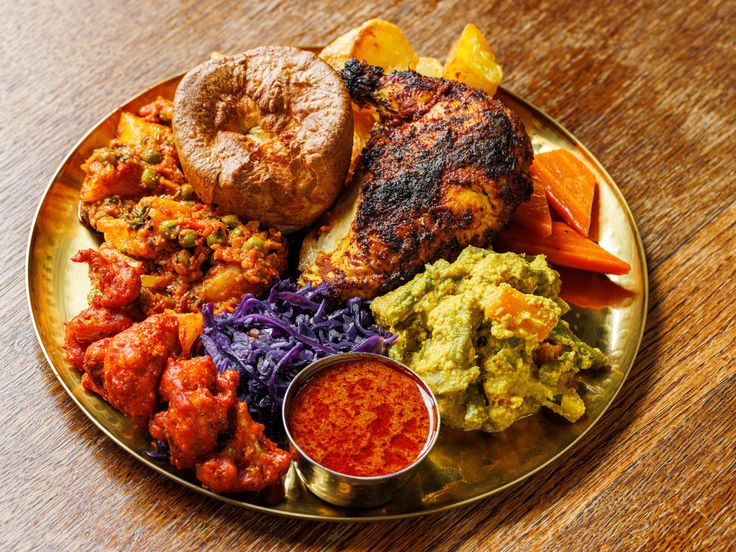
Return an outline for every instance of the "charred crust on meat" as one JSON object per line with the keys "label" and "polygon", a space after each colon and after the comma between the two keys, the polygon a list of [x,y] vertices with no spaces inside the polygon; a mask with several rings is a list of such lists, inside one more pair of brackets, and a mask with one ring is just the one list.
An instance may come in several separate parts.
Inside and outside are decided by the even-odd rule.
{"label": "charred crust on meat", "polygon": [[332,294],[344,298],[357,295],[368,299],[389,291],[409,280],[427,264],[441,258],[452,262],[466,245],[487,247],[509,221],[514,210],[531,196],[532,188],[528,172],[533,156],[532,147],[521,120],[506,106],[485,93],[455,81],[422,76],[412,71],[396,71],[386,74],[382,69],[349,59],[340,74],[354,102],[375,107],[381,117],[357,163],[353,179],[359,190],[358,205],[344,246],[330,267],[320,265],[319,269]]}
{"label": "charred crust on meat", "polygon": [[[409,234],[401,229],[406,226],[405,221],[417,220],[428,213],[446,231],[467,228],[473,216],[437,210],[447,186],[453,184],[448,175],[468,167],[480,167],[488,179],[497,182],[497,190],[501,200],[515,207],[530,197],[531,185],[527,172],[531,157],[531,147],[519,119],[499,102],[494,101],[483,93],[456,82],[444,81],[438,87],[435,81],[411,71],[390,73],[387,78],[407,80],[403,86],[414,94],[433,92],[434,97],[426,101],[426,109],[405,113],[401,113],[401,104],[410,102],[394,94],[391,99],[399,112],[395,113],[405,124],[379,127],[373,134],[363,154],[359,171],[363,176],[362,197],[355,225],[358,242],[367,254],[373,239],[382,240],[393,254],[405,254],[408,262],[433,234],[413,226]],[[464,112],[457,116],[422,120],[421,124],[413,125],[411,119],[418,120],[439,100],[463,103],[474,101],[490,107],[480,111]],[[450,240],[441,256],[457,254],[460,247]],[[364,72],[368,66],[355,62],[350,66]],[[385,84],[370,82],[373,87]],[[360,93],[365,94],[366,88],[361,86]]]}
{"label": "charred crust on meat", "polygon": [[339,74],[343,81],[350,95],[354,102],[360,105],[364,105],[369,102],[373,92],[377,86],[380,79],[384,72],[382,68],[370,65],[353,58],[347,61]]}

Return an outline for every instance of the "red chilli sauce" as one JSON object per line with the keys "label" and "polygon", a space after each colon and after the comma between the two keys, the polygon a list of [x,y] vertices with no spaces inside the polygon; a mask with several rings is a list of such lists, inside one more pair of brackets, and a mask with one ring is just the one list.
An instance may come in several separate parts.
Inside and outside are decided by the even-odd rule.
{"label": "red chilli sauce", "polygon": [[342,363],[325,369],[306,382],[295,398],[289,417],[289,429],[294,440],[305,454],[322,466],[345,475],[368,477],[387,475],[412,465],[422,453],[430,432],[430,400],[418,382],[409,375],[376,360],[357,360]]}

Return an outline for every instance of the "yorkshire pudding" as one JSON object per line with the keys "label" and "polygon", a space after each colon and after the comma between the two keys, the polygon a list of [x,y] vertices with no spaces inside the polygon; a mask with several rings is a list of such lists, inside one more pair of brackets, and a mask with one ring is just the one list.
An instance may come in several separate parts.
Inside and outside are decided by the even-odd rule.
{"label": "yorkshire pudding", "polygon": [[308,226],[330,207],[341,191],[350,162],[353,130],[351,99],[340,77],[328,64],[312,53],[291,47],[268,46],[254,49],[241,54],[212,59],[189,71],[178,86],[174,106],[173,131],[180,160],[185,174],[201,199],[220,208],[222,212],[235,214],[289,232]]}

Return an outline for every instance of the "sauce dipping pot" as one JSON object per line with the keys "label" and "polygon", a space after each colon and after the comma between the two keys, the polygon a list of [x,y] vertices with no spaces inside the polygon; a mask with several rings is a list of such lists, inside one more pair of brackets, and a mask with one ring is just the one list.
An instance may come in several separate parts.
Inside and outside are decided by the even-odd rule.
{"label": "sauce dipping pot", "polygon": [[[346,353],[331,356],[315,361],[299,373],[291,383],[285,394],[282,410],[283,422],[291,449],[294,454],[297,474],[308,489],[321,499],[331,504],[343,507],[358,508],[369,508],[379,506],[390,501],[397,495],[401,488],[414,474],[417,468],[430,452],[436,441],[440,427],[439,411],[436,400],[428,386],[412,371],[404,364],[384,356],[368,353]],[[396,371],[403,377],[411,379],[418,389],[427,410],[429,431],[423,446],[413,461],[398,471],[374,476],[362,476],[345,474],[322,465],[310,457],[296,441],[293,434],[292,415],[299,392],[325,370],[343,367],[347,368],[364,362],[371,363],[377,362]],[[316,408],[321,405],[311,405]]]}

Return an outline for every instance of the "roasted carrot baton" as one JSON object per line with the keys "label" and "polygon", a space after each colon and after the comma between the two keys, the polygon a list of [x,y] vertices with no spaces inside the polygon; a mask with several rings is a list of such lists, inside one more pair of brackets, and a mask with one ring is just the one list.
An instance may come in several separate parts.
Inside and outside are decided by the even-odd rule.
{"label": "roasted carrot baton", "polygon": [[498,245],[505,250],[533,255],[538,254],[545,254],[548,261],[554,264],[601,273],[620,275],[628,273],[631,269],[629,264],[608,252],[591,240],[581,235],[563,222],[553,221],[551,234],[547,237],[540,237],[522,228],[514,227],[501,233],[498,238]]}
{"label": "roasted carrot baton", "polygon": [[556,266],[555,269],[559,272],[561,279],[560,297],[567,302],[585,308],[600,308],[617,305],[634,296],[634,292],[613,282],[601,274],[578,270],[567,267]]}
{"label": "roasted carrot baton", "polygon": [[544,187],[550,204],[570,226],[584,236],[588,236],[590,226],[592,206],[595,194],[596,182],[595,177],[590,171],[575,155],[565,150],[559,149],[535,155],[534,161],[530,169],[530,173],[534,182]]}
{"label": "roasted carrot baton", "polygon": [[513,218],[514,222],[525,227],[531,232],[545,238],[551,234],[551,226],[552,220],[546,195],[544,182],[540,180],[538,173],[532,171],[531,174],[533,186],[533,192],[530,200],[520,205],[514,213]]}

